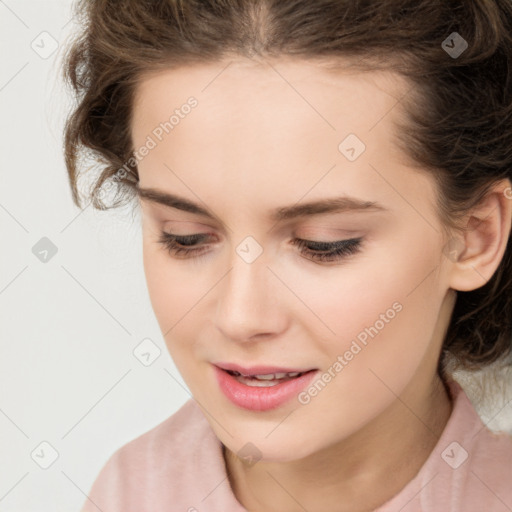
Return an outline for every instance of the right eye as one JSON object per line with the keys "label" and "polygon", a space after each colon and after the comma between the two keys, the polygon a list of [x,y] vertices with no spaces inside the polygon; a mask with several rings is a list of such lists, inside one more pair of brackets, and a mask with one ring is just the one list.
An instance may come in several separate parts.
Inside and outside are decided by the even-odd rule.
{"label": "right eye", "polygon": [[162,231],[158,240],[159,243],[163,244],[169,253],[173,256],[184,258],[193,257],[198,253],[203,253],[202,249],[193,248],[201,241],[208,238],[209,234],[203,234],[183,235],[179,236],[174,234]]}

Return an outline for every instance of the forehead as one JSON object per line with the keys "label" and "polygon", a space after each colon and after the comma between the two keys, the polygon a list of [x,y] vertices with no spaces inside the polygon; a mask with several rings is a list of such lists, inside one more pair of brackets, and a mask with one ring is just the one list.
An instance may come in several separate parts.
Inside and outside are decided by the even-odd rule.
{"label": "forehead", "polygon": [[[226,156],[244,147],[244,154],[263,154],[268,157],[272,148],[284,151],[291,148],[299,158],[312,145],[336,149],[340,141],[350,133],[354,133],[368,145],[373,146],[377,140],[389,142],[393,131],[392,120],[400,114],[399,99],[408,91],[408,84],[399,76],[389,71],[359,72],[337,61],[335,65],[302,60],[279,59],[256,62],[246,59],[238,59],[162,70],[142,76],[134,96],[131,130],[135,149],[174,113],[181,114],[175,126],[163,133],[163,140],[156,142],[174,146],[175,151],[190,145],[205,152],[220,145],[225,148]],[[197,100],[197,107],[184,114],[179,111],[192,96]]]}
{"label": "forehead", "polygon": [[[402,77],[391,71],[378,71],[362,72],[341,61],[329,62],[293,59],[278,59],[259,61],[238,58],[214,63],[197,64],[152,72],[141,76],[135,93],[133,125],[137,127],[154,114],[159,118],[167,112],[171,112],[181,102],[192,95],[201,99],[203,112],[214,110],[218,116],[223,112],[230,116],[244,104],[246,113],[253,109],[260,111],[278,101],[282,104],[282,113],[289,113],[289,109],[294,107],[297,114],[308,106],[309,111],[333,129],[343,128],[349,124],[355,127],[357,120],[367,116],[367,130],[374,124],[390,105],[396,105],[397,101],[408,90],[408,85]],[[341,110],[344,115],[341,120],[338,115]],[[272,116],[276,118],[279,110]]]}
{"label": "forehead", "polygon": [[[382,173],[393,173],[392,179],[401,180],[400,172],[411,172],[404,156],[392,142],[395,129],[393,122],[401,116],[400,99],[408,90],[408,84],[398,76],[388,71],[362,72],[340,66],[331,68],[308,61],[277,60],[260,63],[244,60],[230,60],[220,63],[204,64],[159,71],[143,77],[136,91],[131,127],[134,149],[143,146],[149,137],[155,139],[155,128],[162,137],[138,165],[141,183],[145,186],[176,191],[192,200],[199,196],[211,205],[219,197],[227,198],[242,211],[251,197],[264,208],[296,202],[307,193],[309,199],[332,194],[333,190],[372,200],[396,194],[382,178]],[[348,160],[340,150],[340,145],[351,133],[364,144],[364,152],[354,161]],[[177,122],[166,132],[158,131],[173,114]],[[197,101],[195,108],[182,108],[192,96]],[[376,173],[371,164],[381,171]],[[424,190],[424,183],[417,183]]]}

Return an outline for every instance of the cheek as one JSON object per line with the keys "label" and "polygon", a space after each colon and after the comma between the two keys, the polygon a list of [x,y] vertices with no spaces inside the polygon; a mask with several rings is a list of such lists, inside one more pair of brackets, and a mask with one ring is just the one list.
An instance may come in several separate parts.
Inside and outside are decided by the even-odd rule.
{"label": "cheek", "polygon": [[185,313],[186,306],[190,304],[197,292],[193,283],[187,282],[186,276],[168,255],[164,247],[153,241],[143,241],[143,257],[144,271],[150,300],[161,330],[167,340],[179,325],[179,320]]}
{"label": "cheek", "polygon": [[[200,350],[198,346],[199,332],[208,316],[207,309],[213,286],[222,274],[213,272],[200,264],[197,266],[190,262],[174,260],[166,251],[164,247],[151,240],[144,240],[143,245],[143,263],[148,292],[153,310],[169,352],[175,363],[178,367],[186,372],[186,367],[191,361],[190,355]],[[203,318],[203,322],[198,321]]]}
{"label": "cheek", "polygon": [[293,275],[289,273],[287,282],[294,282],[294,291],[308,307],[301,315],[300,321],[321,349],[329,364],[349,350],[348,356],[363,368],[374,367],[388,374],[396,371],[397,364],[403,367],[417,365],[431,342],[442,297],[436,270],[436,254],[435,241],[427,251],[424,244],[417,244],[417,249],[402,250],[396,240],[394,245],[370,252],[365,257],[337,268],[325,269]]}
{"label": "cheek", "polygon": [[[316,279],[298,281],[301,296],[308,305],[335,333],[326,335],[329,331],[317,318],[308,315],[307,325],[311,327],[310,338],[316,345],[313,355],[321,350],[324,364],[323,371],[333,375],[326,386],[316,383],[317,392],[312,386],[309,390],[312,394],[303,398],[312,400],[307,407],[309,414],[307,421],[315,422],[315,417],[330,415],[337,419],[330,424],[342,425],[350,430],[358,421],[360,425],[377,414],[399,394],[418,373],[427,352],[437,352],[438,348],[433,341],[434,331],[442,298],[438,288],[434,251],[419,250],[407,252],[407,258],[400,258],[400,251],[387,253],[391,256],[384,265],[384,253],[380,264],[355,265],[352,271],[348,268],[320,282]],[[332,435],[328,425],[323,425],[325,436]],[[345,418],[351,418],[352,424]]]}

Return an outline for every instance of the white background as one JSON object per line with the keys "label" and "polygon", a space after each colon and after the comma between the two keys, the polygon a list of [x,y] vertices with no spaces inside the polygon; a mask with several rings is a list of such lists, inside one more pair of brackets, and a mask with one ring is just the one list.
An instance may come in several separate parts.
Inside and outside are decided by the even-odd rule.
{"label": "white background", "polygon": [[[59,64],[66,38],[74,33],[70,1],[0,0],[0,32],[2,63],[0,70],[0,235],[0,349],[0,512],[21,512],[78,511],[100,468],[117,448],[163,421],[190,397],[167,352],[147,294],[142,265],[139,218],[129,209],[98,212],[87,206],[82,212],[73,205],[62,155],[62,125],[69,104],[61,82]],[[509,395],[476,408],[491,428],[512,430],[512,408]],[[162,354],[148,367],[132,354],[139,343],[148,337]],[[43,263],[31,250],[45,236],[57,247],[57,253]],[[51,461],[52,448],[42,442],[49,443],[59,456],[46,470],[40,466]],[[466,380],[468,394],[476,392],[478,380]],[[43,54],[58,42],[58,48],[50,57]]]}
{"label": "white background", "polygon": [[[82,212],[73,205],[62,154],[62,128],[68,102],[60,76],[59,63],[65,39],[76,30],[71,20],[70,1],[0,1],[0,29],[2,64],[0,71],[0,231],[1,237],[0,274],[0,512],[77,511],[101,467],[114,450],[167,418],[190,397],[168,354],[150,304],[142,264],[139,218],[131,210],[98,212],[89,207]],[[132,354],[135,347],[146,337],[161,349],[161,355],[147,368]],[[55,255],[44,264],[32,252],[32,247],[45,236],[58,248]],[[31,47],[33,39],[40,51],[51,48],[48,36],[38,36],[45,30],[60,44],[56,52],[44,60]],[[51,455],[49,448],[38,446],[45,440],[58,452],[58,459],[45,470],[34,460],[41,461]]]}

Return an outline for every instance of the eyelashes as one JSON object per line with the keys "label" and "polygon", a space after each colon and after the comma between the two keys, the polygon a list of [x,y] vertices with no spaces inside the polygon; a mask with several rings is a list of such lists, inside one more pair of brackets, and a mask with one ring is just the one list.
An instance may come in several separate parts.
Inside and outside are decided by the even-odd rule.
{"label": "eyelashes", "polygon": [[198,242],[207,239],[208,235],[204,234],[184,235],[180,236],[165,232],[162,231],[157,242],[163,245],[171,256],[181,259],[196,257],[204,253],[205,252],[204,247],[198,249],[196,246]]}
{"label": "eyelashes", "polygon": [[[337,261],[361,251],[362,237],[330,242],[304,240],[296,238],[292,240],[291,244],[298,246],[300,253],[308,259],[319,262],[330,262]],[[162,231],[158,240],[158,243],[162,244],[171,256],[180,259],[195,258],[205,253],[208,247],[207,245],[198,245],[208,239],[209,234],[176,235]]]}
{"label": "eyelashes", "polygon": [[331,242],[321,242],[304,240],[295,238],[291,243],[298,246],[302,254],[311,259],[323,262],[337,261],[347,256],[357,253],[360,249],[362,238],[355,238]]}

